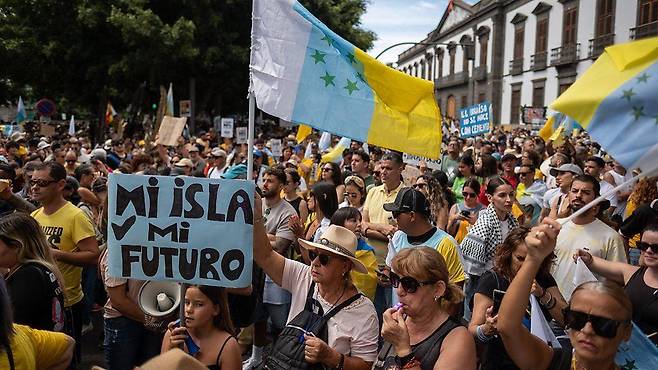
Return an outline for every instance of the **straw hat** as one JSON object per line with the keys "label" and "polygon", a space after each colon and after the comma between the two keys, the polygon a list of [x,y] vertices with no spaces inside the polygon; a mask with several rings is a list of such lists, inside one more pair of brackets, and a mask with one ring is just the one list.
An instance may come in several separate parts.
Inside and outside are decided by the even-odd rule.
{"label": "straw hat", "polygon": [[320,243],[311,242],[300,239],[299,240],[300,245],[307,249],[321,249],[349,259],[353,262],[353,269],[362,273],[367,273],[367,269],[364,264],[355,257],[355,253],[357,248],[357,240],[355,234],[351,231],[343,227],[335,225],[330,225],[321,236]]}

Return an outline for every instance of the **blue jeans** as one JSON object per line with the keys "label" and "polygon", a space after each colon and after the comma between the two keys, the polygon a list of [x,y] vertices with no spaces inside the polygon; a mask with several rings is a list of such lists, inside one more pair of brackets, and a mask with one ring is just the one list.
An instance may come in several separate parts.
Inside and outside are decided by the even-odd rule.
{"label": "blue jeans", "polygon": [[464,290],[465,297],[464,300],[464,319],[468,322],[470,322],[472,312],[471,310],[472,302],[480,277],[481,276],[468,274],[468,278],[465,285]]}
{"label": "blue jeans", "polygon": [[99,280],[97,276],[98,272],[97,266],[83,266],[82,281],[82,287],[84,295],[83,302],[84,300],[84,307],[82,313],[82,324],[86,325],[91,322],[91,312],[95,299],[96,285],[98,280]]}
{"label": "blue jeans", "polygon": [[148,330],[140,323],[125,317],[119,317],[117,318],[105,319],[104,337],[105,357],[109,369],[114,370],[130,370],[160,353],[160,346],[162,339],[162,335]]}

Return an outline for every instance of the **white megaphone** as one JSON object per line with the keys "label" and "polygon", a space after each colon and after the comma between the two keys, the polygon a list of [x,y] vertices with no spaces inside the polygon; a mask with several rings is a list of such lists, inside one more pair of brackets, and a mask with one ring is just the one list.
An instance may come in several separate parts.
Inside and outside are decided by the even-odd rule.
{"label": "white megaphone", "polygon": [[170,315],[179,307],[181,299],[179,283],[164,281],[148,281],[141,288],[138,295],[138,302],[141,309],[145,314],[155,317],[164,317]]}

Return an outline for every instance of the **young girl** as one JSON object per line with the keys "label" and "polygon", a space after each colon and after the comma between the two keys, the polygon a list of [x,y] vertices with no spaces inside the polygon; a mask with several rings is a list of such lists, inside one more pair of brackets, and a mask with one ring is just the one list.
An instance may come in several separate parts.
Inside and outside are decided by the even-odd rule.
{"label": "young girl", "polygon": [[162,353],[186,343],[185,339],[189,336],[199,348],[198,352],[192,354],[186,344],[183,349],[212,370],[239,370],[242,366],[238,342],[233,336],[234,331],[227,303],[227,297],[224,288],[200,285],[190,285],[186,291],[185,296],[185,327],[181,327],[175,322],[170,323],[168,330],[165,334],[162,345]]}

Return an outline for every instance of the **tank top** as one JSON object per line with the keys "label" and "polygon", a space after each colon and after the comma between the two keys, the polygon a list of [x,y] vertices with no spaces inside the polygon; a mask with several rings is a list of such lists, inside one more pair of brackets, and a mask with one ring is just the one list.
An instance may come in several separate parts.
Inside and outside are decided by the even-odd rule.
{"label": "tank top", "polygon": [[[644,281],[644,275],[647,267],[641,267],[630,278],[624,289],[632,303],[633,309],[633,321],[647,336],[658,331],[658,289],[648,286]],[[650,338],[653,342],[658,344],[657,339],[658,335],[655,335]]]}
{"label": "tank top", "polygon": [[[455,328],[462,326],[450,316],[444,323],[439,326],[432,334],[417,344],[410,346],[414,356],[421,364],[421,370],[433,370],[434,366],[440,355],[443,340]],[[395,352],[387,342],[382,348],[382,351],[387,350],[386,359],[382,367],[375,366],[375,369],[382,369],[384,370],[396,368],[395,356]]]}
{"label": "tank top", "polygon": [[206,365],[206,367],[210,370],[221,370],[221,367],[219,363],[221,355],[228,341],[233,337],[229,335],[221,347],[216,359],[215,363],[210,365]]}
{"label": "tank top", "polygon": [[300,215],[299,207],[302,199],[301,197],[297,197],[296,199],[289,201],[286,198],[286,200],[295,210],[298,216]]}

